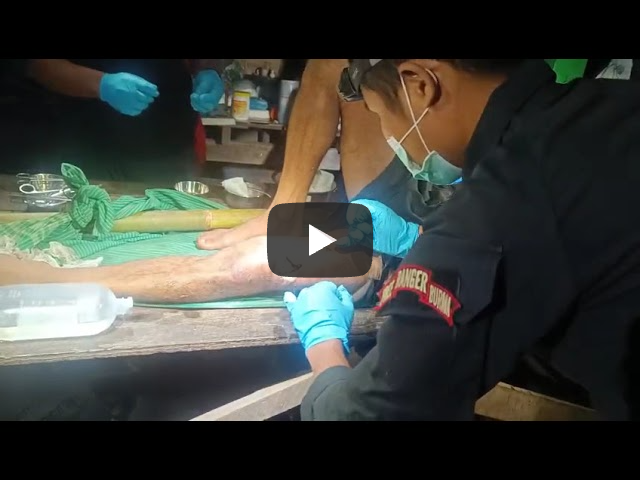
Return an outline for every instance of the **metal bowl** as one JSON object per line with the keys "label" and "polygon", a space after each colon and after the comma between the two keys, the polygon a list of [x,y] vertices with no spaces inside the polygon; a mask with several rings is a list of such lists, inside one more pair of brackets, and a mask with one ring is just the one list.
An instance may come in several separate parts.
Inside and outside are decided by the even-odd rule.
{"label": "metal bowl", "polygon": [[248,182],[246,183],[250,197],[244,197],[236,195],[225,190],[225,202],[230,208],[241,209],[254,209],[267,208],[271,200],[271,195],[270,195],[256,185]]}
{"label": "metal bowl", "polygon": [[174,189],[180,192],[189,194],[197,196],[200,196],[208,194],[210,190],[209,186],[201,182],[195,181],[182,181],[175,184]]}
{"label": "metal bowl", "polygon": [[66,183],[63,177],[59,175],[43,173],[31,174],[26,174],[23,173],[16,175],[18,187],[21,193],[28,194],[46,193],[60,191],[67,187]]}

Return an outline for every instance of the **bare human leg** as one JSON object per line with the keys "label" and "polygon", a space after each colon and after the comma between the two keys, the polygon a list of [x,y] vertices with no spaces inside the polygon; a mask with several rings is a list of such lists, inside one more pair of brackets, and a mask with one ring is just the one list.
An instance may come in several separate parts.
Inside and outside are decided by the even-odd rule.
{"label": "bare human leg", "polygon": [[[322,159],[334,140],[340,118],[342,118],[341,147],[342,169],[347,193],[350,199],[372,181],[388,166],[393,156],[380,130],[378,117],[367,110],[363,101],[348,103],[340,101],[337,90],[340,74],[347,65],[346,59],[317,59],[310,60],[305,71],[292,113],[285,154],[284,166],[278,190],[270,208],[278,204],[304,202],[309,188]],[[198,246],[203,249],[221,249],[251,237],[266,234],[268,212],[234,229],[206,232],[198,239]]]}
{"label": "bare human leg", "polygon": [[[36,261],[19,260],[10,256],[0,255],[0,286],[17,284],[70,283],[99,283],[109,287],[117,296],[132,296],[136,302],[168,304],[208,302],[237,297],[288,291],[296,291],[322,280],[329,280],[345,285],[354,295],[372,279],[380,275],[381,267],[380,259],[376,258],[369,274],[352,278],[325,278],[305,279],[275,276],[269,269],[267,259],[266,236],[252,238],[225,249],[209,257],[168,257],[130,262],[115,266],[70,269],[58,268]],[[327,273],[332,267],[327,264]]]}

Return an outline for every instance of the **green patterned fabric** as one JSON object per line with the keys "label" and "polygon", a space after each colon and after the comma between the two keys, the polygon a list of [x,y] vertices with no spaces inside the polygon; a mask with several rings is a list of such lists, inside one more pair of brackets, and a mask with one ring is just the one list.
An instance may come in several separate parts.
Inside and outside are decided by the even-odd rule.
{"label": "green patterned fabric", "polygon": [[[66,182],[76,193],[68,212],[63,212],[42,220],[29,220],[0,225],[0,236],[8,236],[14,239],[18,248],[24,250],[34,248],[46,248],[50,242],[55,241],[74,248],[80,258],[85,258],[99,251],[118,245],[161,236],[161,234],[145,234],[133,233],[117,234],[109,233],[115,221],[144,211],[159,210],[225,209],[225,205],[169,189],[146,189],[144,197],[122,196],[112,202],[108,193],[99,186],[90,184],[81,169],[69,164],[62,164],[61,172]],[[81,233],[91,226],[92,234],[88,235]]]}
{"label": "green patterned fabric", "polygon": [[[170,189],[148,189],[142,197],[124,196],[112,201],[106,191],[99,186],[90,184],[83,172],[72,164],[62,164],[61,172],[67,183],[76,193],[69,210],[41,220],[29,220],[0,225],[0,236],[7,236],[13,239],[20,250],[48,248],[50,242],[58,242],[73,249],[80,259],[103,258],[102,265],[115,265],[137,260],[156,258],[164,256],[209,256],[217,252],[200,250],[196,246],[197,233],[144,234],[140,233],[110,233],[115,221],[144,211],[165,210],[226,209],[225,205]],[[280,307],[284,304],[279,297],[257,297],[237,299],[202,304],[154,305],[169,308],[251,308]],[[92,230],[90,234],[84,233],[88,228]]]}

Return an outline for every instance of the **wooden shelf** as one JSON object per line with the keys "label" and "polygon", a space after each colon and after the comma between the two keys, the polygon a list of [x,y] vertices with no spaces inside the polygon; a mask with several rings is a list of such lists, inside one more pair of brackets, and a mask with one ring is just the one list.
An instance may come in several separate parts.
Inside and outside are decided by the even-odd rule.
{"label": "wooden shelf", "polygon": [[232,118],[228,117],[213,117],[209,118],[202,118],[203,125],[208,126],[226,127],[244,129],[251,129],[253,128],[258,129],[273,130],[280,131],[284,129],[284,125],[277,123],[269,122],[271,123],[253,122],[238,122]]}

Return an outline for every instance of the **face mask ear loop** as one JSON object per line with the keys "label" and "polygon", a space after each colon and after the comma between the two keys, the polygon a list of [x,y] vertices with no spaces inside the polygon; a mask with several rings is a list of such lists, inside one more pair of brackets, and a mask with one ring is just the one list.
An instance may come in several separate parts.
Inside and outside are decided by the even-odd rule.
{"label": "face mask ear loop", "polygon": [[[419,129],[417,128],[419,124],[429,111],[431,107],[427,107],[417,120],[416,119],[415,114],[410,101],[410,97],[405,83],[404,78],[400,72],[399,74],[401,83],[405,96],[411,115],[414,124],[409,130],[402,138],[399,142],[401,144],[415,128],[418,135],[428,155],[431,154],[431,151],[427,145]],[[438,79],[432,71],[425,69],[425,70],[432,78],[434,82],[436,87],[439,88],[439,83]]]}

